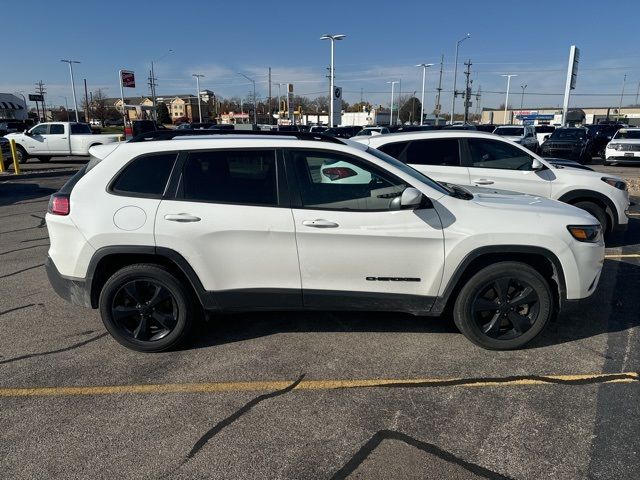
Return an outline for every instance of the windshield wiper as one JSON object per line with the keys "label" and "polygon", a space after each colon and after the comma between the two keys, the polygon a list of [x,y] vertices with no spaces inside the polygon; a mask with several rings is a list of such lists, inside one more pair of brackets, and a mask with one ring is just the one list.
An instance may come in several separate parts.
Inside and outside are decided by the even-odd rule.
{"label": "windshield wiper", "polygon": [[441,186],[442,185],[449,191],[451,196],[457,198],[465,200],[470,200],[475,197],[469,191],[458,185],[447,183],[441,182]]}

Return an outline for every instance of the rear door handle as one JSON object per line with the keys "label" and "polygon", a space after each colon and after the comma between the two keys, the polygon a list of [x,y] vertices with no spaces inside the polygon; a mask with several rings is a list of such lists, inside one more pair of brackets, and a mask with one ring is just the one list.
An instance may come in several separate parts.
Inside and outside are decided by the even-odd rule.
{"label": "rear door handle", "polygon": [[301,223],[305,226],[317,228],[335,228],[339,226],[337,223],[329,221],[322,219],[318,219],[314,220],[305,220]]}
{"label": "rear door handle", "polygon": [[487,179],[476,179],[475,181],[474,179],[474,183],[478,185],[489,185],[494,183],[495,182]]}
{"label": "rear door handle", "polygon": [[179,213],[181,214],[168,214],[164,216],[164,219],[169,221],[182,222],[197,222],[201,220],[201,218],[196,216],[184,213]]}

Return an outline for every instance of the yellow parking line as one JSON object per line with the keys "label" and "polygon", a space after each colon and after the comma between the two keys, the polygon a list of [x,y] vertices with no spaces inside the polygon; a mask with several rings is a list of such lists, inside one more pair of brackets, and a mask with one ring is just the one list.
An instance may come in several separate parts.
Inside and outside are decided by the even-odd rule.
{"label": "yellow parking line", "polygon": [[605,255],[605,258],[640,258],[640,254],[621,254],[619,255],[613,254],[611,255]]}
{"label": "yellow parking line", "polygon": [[[578,385],[609,383],[628,383],[640,381],[640,375],[636,372],[610,374],[547,375],[539,376],[535,375],[507,377],[459,378],[378,379],[342,380],[302,380],[294,390],[326,390],[371,388],[462,387],[530,386],[555,384]],[[94,386],[42,387],[30,388],[0,388],[0,397],[48,397],[139,394],[214,393],[281,390],[290,386],[293,381],[283,380],[270,381],[203,383],[184,383]]]}

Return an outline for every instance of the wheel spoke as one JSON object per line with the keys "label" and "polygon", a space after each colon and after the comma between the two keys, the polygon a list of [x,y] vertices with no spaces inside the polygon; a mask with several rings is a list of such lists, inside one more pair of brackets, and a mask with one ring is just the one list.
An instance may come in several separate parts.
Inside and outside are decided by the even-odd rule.
{"label": "wheel spoke", "polygon": [[509,301],[509,304],[513,306],[517,306],[526,304],[530,304],[538,300],[538,296],[532,288],[528,286],[523,289],[521,293]]}
{"label": "wheel spoke", "polygon": [[145,316],[141,316],[140,322],[138,326],[134,331],[133,334],[134,338],[138,339],[139,340],[146,340],[148,337],[148,324],[147,317]]}
{"label": "wheel spoke", "polygon": [[490,321],[483,329],[484,333],[490,336],[494,336],[498,334],[500,327],[502,318],[501,314],[498,312],[493,315]]}
{"label": "wheel spoke", "polygon": [[497,279],[494,283],[494,287],[498,300],[503,303],[507,301],[507,296],[510,282],[510,278],[506,277]]}
{"label": "wheel spoke", "polygon": [[528,330],[531,326],[531,320],[527,317],[523,315],[519,314],[515,312],[509,312],[508,317],[515,331],[519,334],[521,334]]}
{"label": "wheel spoke", "polygon": [[168,291],[160,286],[156,285],[155,290],[151,298],[148,303],[150,307],[155,307],[160,303],[170,298],[170,295]]}
{"label": "wheel spoke", "polygon": [[128,283],[123,287],[124,291],[132,300],[136,302],[136,304],[141,304],[141,298],[140,294],[138,290],[137,282],[132,282]]}
{"label": "wheel spoke", "polygon": [[474,312],[494,311],[499,307],[494,301],[484,298],[480,297],[475,300],[473,304],[473,308]]}
{"label": "wheel spoke", "polygon": [[112,307],[112,314],[115,321],[119,322],[127,318],[138,315],[138,310],[134,307],[127,307],[120,305]]}
{"label": "wheel spoke", "polygon": [[151,315],[152,318],[164,328],[169,330],[173,329],[175,322],[175,317],[171,314],[167,314],[154,311]]}

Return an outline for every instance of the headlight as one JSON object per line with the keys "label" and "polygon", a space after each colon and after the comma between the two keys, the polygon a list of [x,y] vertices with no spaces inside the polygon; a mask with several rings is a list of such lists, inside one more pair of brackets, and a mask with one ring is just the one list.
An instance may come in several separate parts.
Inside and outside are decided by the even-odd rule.
{"label": "headlight", "polygon": [[623,181],[615,178],[607,177],[602,177],[601,180],[613,187],[619,189],[623,191],[627,191],[627,184]]}
{"label": "headlight", "polygon": [[599,225],[589,225],[571,226],[567,226],[567,228],[574,239],[575,239],[581,242],[592,243],[596,243],[600,241],[602,236],[602,227]]}
{"label": "headlight", "polygon": [[612,149],[614,150],[621,151],[622,149],[622,144],[609,143],[606,148]]}

